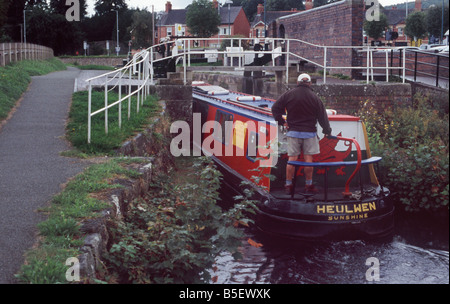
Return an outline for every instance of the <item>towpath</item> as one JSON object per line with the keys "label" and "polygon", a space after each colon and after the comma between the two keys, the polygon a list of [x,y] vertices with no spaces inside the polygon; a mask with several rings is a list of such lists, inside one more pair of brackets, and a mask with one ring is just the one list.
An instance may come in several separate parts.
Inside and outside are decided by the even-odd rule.
{"label": "towpath", "polygon": [[80,172],[87,166],[86,162],[60,156],[60,152],[68,149],[69,145],[64,139],[65,125],[76,78],[81,72],[77,69],[69,67],[67,70],[34,77],[26,93],[12,116],[3,126],[0,130],[0,284],[7,284],[16,283],[14,275],[18,272],[24,261],[24,253],[36,242],[37,224],[45,218],[38,210],[46,205],[54,195],[61,191],[61,187],[67,180]]}

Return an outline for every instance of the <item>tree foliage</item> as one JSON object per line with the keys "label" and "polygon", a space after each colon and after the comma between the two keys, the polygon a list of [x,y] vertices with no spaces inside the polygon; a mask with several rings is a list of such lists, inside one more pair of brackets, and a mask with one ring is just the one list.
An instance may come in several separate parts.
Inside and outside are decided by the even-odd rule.
{"label": "tree foliage", "polygon": [[[440,37],[441,33],[442,17],[442,6],[435,6],[427,9],[425,17],[426,29],[430,36],[433,35],[436,37]],[[443,31],[445,32],[449,27],[449,8],[447,5],[444,9],[444,20]]]}
{"label": "tree foliage", "polygon": [[186,24],[189,28],[190,32],[194,35],[205,38],[210,37],[218,33],[219,29],[218,28],[220,24],[220,17],[217,11],[213,6],[211,1],[207,0],[194,0],[188,8],[186,15]]}
{"label": "tree foliage", "polygon": [[426,13],[417,11],[409,15],[408,16],[406,20],[405,33],[406,35],[410,37],[414,37],[416,39],[421,39],[425,37],[427,33],[426,27],[425,14]]}
{"label": "tree foliage", "polygon": [[385,14],[381,13],[380,14],[380,20],[378,21],[369,21],[365,20],[364,23],[364,29],[366,32],[368,36],[376,40],[382,37],[383,31],[385,31],[388,26],[389,26],[387,18]]}

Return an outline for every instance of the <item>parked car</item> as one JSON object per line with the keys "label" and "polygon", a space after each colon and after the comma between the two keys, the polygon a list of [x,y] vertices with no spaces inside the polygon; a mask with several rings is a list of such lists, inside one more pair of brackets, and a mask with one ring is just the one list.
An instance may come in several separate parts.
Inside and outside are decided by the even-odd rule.
{"label": "parked car", "polygon": [[444,49],[445,45],[439,44],[422,44],[419,48],[420,50],[424,51],[439,52],[443,47]]}
{"label": "parked car", "polygon": [[449,52],[449,46],[447,46],[449,45],[445,46],[438,52],[441,54],[448,54]]}

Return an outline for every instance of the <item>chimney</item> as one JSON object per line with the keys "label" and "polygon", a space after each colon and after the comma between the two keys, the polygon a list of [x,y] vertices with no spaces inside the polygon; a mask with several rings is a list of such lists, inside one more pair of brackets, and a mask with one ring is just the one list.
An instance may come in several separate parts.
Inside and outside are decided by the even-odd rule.
{"label": "chimney", "polygon": [[216,0],[211,1],[213,2],[213,7],[216,9],[218,9],[218,1]]}
{"label": "chimney", "polygon": [[313,8],[313,1],[311,0],[306,0],[305,3],[305,10],[309,10]]}
{"label": "chimney", "polygon": [[415,11],[421,11],[422,9],[422,4],[421,2],[423,1],[419,0],[415,0]]}
{"label": "chimney", "polygon": [[258,4],[257,9],[257,15],[262,15],[263,11],[264,13],[264,8],[263,4],[259,3],[261,4]]}
{"label": "chimney", "polygon": [[170,1],[167,1],[165,7],[165,12],[167,13],[171,11],[172,9],[172,5]]}

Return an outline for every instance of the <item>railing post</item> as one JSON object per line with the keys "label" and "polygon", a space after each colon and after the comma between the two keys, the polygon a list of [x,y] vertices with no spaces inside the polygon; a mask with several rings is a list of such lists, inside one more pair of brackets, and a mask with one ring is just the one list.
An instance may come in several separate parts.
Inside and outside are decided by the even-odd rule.
{"label": "railing post", "polygon": [[[119,99],[120,101],[122,97],[122,72],[119,72],[119,79],[118,83],[119,87],[118,89]],[[121,106],[122,102],[119,102],[118,107],[118,122],[119,128],[121,128],[122,114],[122,108]]]}
{"label": "railing post", "polygon": [[417,54],[419,53],[415,52],[415,56],[414,67],[414,82],[416,82],[417,70],[417,62],[418,56]]}
{"label": "railing post", "polygon": [[141,64],[138,64],[138,78],[137,89],[138,87],[137,92],[137,113],[139,113],[140,107],[139,109],[140,105],[140,91],[139,89],[141,77]]}
{"label": "railing post", "polygon": [[92,88],[91,81],[89,81],[88,98],[88,144],[92,143],[91,142],[91,112]]}
{"label": "railing post", "polygon": [[404,50],[403,53],[403,83],[405,83],[406,71],[406,50]]}
{"label": "railing post", "polygon": [[131,86],[133,65],[130,65],[128,69],[129,77],[128,96],[129,94],[128,101],[128,120],[130,119],[131,105]]}
{"label": "railing post", "polygon": [[290,83],[289,82],[289,62],[290,46],[290,40],[287,40],[286,53],[286,84]]}
{"label": "railing post", "polygon": [[385,53],[386,57],[386,82],[389,82],[389,59],[388,52],[385,52],[386,54]]}
{"label": "railing post", "polygon": [[323,77],[324,84],[326,83],[326,79],[327,67],[327,47],[324,47],[324,77],[323,75],[324,79]]}
{"label": "railing post", "polygon": [[183,54],[183,77],[184,85],[188,84],[187,83],[187,68],[186,63],[187,65],[186,60],[186,42],[184,39],[183,47],[184,45]]}
{"label": "railing post", "polygon": [[366,81],[367,85],[369,83],[370,71],[369,66],[370,68],[370,48],[371,47],[367,46],[366,65],[367,66],[366,75]]}
{"label": "railing post", "polygon": [[437,57],[436,70],[436,87],[438,87],[439,79],[439,69],[440,61],[440,57],[439,55],[435,56]]}
{"label": "railing post", "polygon": [[105,110],[105,133],[108,134],[108,107],[107,109],[108,103],[108,85],[107,80],[108,82],[108,76],[106,76],[105,79],[105,98],[104,102]]}

